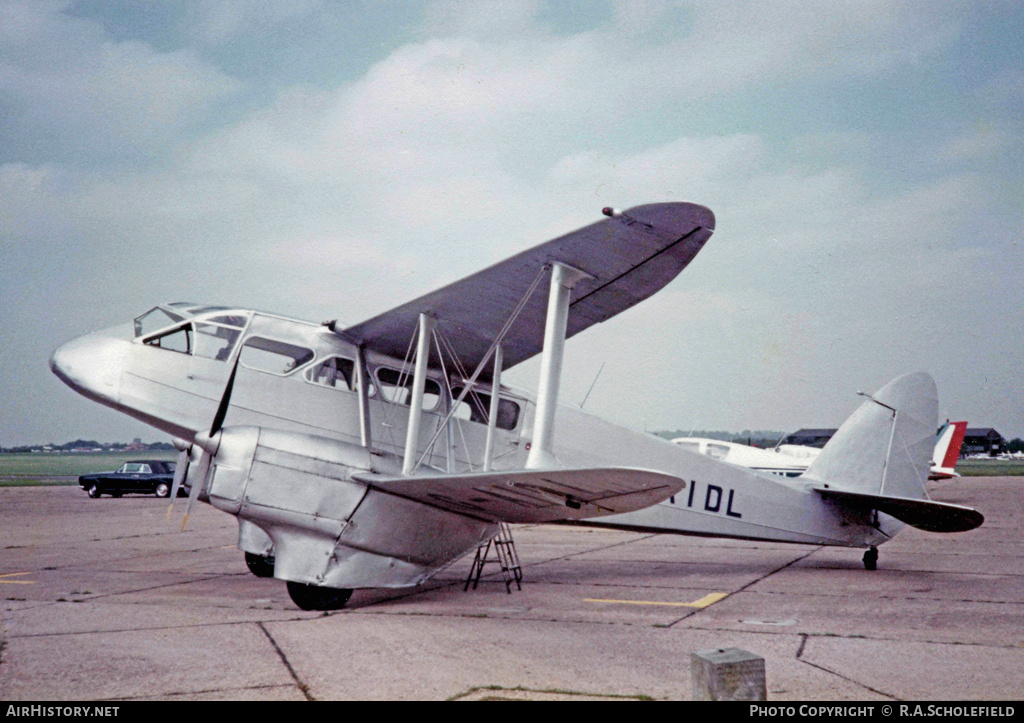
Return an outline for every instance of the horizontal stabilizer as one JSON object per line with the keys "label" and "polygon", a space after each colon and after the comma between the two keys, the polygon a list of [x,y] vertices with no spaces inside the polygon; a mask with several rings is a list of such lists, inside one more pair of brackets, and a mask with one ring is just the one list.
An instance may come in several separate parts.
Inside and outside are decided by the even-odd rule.
{"label": "horizontal stabilizer", "polygon": [[916,528],[933,532],[963,532],[979,527],[984,521],[983,515],[971,508],[923,499],[915,499],[845,491],[830,488],[814,487],[815,491],[827,498],[833,499],[848,506],[868,511],[875,510],[882,512]]}
{"label": "horizontal stabilizer", "polygon": [[472,473],[428,476],[399,477],[362,473],[353,475],[354,479],[383,492],[407,498],[449,511],[485,520],[518,523],[540,523],[589,518],[635,511],[662,502],[683,489],[686,483],[681,479],[658,472],[628,468],[586,468]]}

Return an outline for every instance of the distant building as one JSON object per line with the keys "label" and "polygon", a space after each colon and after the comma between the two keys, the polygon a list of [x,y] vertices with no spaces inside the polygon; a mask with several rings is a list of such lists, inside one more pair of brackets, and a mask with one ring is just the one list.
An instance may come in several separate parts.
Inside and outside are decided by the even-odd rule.
{"label": "distant building", "polygon": [[789,435],[783,440],[783,444],[787,444],[821,448],[830,440],[837,430],[833,429],[801,429],[794,433]]}
{"label": "distant building", "polygon": [[967,428],[961,448],[961,455],[986,454],[993,456],[1003,453],[1006,448],[1006,441],[998,431],[992,428]]}
{"label": "distant building", "polygon": [[[992,428],[967,428],[961,448],[961,457],[976,454],[987,454],[991,456],[995,456],[1006,451],[1006,441],[998,431]],[[785,438],[782,443],[821,448],[830,440],[837,430],[833,429],[801,429]]]}

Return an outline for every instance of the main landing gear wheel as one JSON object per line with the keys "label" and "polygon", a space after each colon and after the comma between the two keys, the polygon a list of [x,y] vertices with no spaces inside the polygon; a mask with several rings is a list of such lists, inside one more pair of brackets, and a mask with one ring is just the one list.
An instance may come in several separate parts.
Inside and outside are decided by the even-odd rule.
{"label": "main landing gear wheel", "polygon": [[872,546],[864,553],[863,562],[865,569],[870,570],[877,570],[878,551],[876,547]]}
{"label": "main landing gear wheel", "polygon": [[245,561],[250,572],[256,576],[262,578],[272,578],[274,574],[274,567],[275,561],[273,556],[262,556],[257,554],[245,552]]}
{"label": "main landing gear wheel", "polygon": [[287,585],[288,593],[295,604],[303,610],[316,611],[324,611],[340,609],[345,605],[352,595],[353,590],[324,587],[288,581]]}

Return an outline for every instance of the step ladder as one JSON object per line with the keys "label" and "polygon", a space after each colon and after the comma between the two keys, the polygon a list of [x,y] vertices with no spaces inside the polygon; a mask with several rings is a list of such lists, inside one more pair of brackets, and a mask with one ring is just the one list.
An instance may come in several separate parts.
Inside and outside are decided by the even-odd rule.
{"label": "step ladder", "polygon": [[474,591],[477,587],[485,565],[496,562],[500,565],[507,592],[511,594],[511,586],[514,581],[518,590],[521,590],[522,573],[509,525],[505,523],[499,523],[499,533],[485,543],[478,546],[472,566],[464,587],[464,591],[468,591],[471,583]]}

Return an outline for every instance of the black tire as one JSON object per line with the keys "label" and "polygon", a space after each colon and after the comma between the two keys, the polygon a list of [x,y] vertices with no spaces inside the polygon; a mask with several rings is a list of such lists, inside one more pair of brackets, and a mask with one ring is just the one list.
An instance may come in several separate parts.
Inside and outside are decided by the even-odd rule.
{"label": "black tire", "polygon": [[170,485],[165,482],[162,482],[157,484],[154,491],[157,497],[162,498],[169,497],[170,491]]}
{"label": "black tire", "polygon": [[274,575],[274,565],[275,561],[273,555],[263,556],[247,552],[245,554],[245,561],[250,572],[256,576],[262,578],[272,578]]}
{"label": "black tire", "polygon": [[102,493],[97,483],[93,483],[87,490],[87,493],[90,498],[96,499],[101,497]]}
{"label": "black tire", "polygon": [[292,600],[300,609],[310,611],[324,611],[341,609],[351,597],[353,590],[324,587],[288,581],[287,585],[288,593]]}

